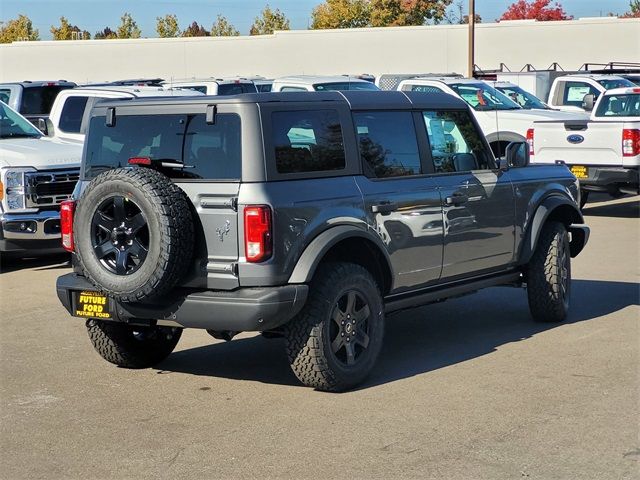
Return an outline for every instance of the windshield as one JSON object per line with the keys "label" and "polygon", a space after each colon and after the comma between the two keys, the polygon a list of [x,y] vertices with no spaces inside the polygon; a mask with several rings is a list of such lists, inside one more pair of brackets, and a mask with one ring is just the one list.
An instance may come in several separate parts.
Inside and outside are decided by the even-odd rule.
{"label": "windshield", "polygon": [[549,107],[536,97],[518,86],[498,86],[497,89],[498,90],[506,95],[524,109],[549,109]]}
{"label": "windshield", "polygon": [[640,94],[621,94],[617,95],[607,95],[603,97],[596,111],[596,117],[635,117],[640,116]]}
{"label": "windshield", "polygon": [[449,85],[460,97],[474,109],[478,111],[503,110],[516,110],[521,109],[519,105],[497,90],[487,84],[481,83],[457,83]]}
{"label": "windshield", "polygon": [[600,80],[597,82],[607,90],[616,88],[633,87],[636,85],[630,81],[626,79],[621,78],[619,79],[608,79]]}
{"label": "windshield", "polygon": [[0,138],[10,138],[25,137],[38,138],[41,136],[41,132],[34,127],[30,122],[4,104],[0,102]]}
{"label": "windshield", "polygon": [[636,85],[640,86],[640,75],[626,75],[623,77],[630,81]]}
{"label": "windshield", "polygon": [[313,86],[316,91],[335,91],[356,90],[360,90],[377,91],[380,89],[370,82],[352,82],[346,81],[344,82],[338,82],[315,84]]}

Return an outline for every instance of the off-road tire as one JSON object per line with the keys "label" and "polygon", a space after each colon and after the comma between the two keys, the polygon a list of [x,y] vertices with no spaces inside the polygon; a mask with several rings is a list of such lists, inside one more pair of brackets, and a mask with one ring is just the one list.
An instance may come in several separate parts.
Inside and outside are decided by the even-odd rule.
{"label": "off-road tire", "polygon": [[95,320],[91,319],[86,322],[87,332],[93,346],[100,356],[109,362],[121,367],[137,369],[151,367],[162,361],[173,351],[181,336],[182,328],[162,327],[139,327],[108,321]]}
{"label": "off-road tire", "polygon": [[528,300],[530,311],[535,321],[540,322],[560,322],[565,319],[569,308],[571,277],[569,239],[566,227],[560,222],[553,221],[545,223],[540,234],[536,248],[528,265],[526,273]]}
{"label": "off-road tire", "polygon": [[[161,296],[173,288],[184,276],[193,256],[194,242],[194,229],[190,202],[186,194],[165,175],[149,168],[135,167],[113,169],[99,175],[92,180],[78,201],[74,218],[74,236],[77,258],[85,276],[101,291],[112,297],[124,302],[133,302]],[[148,252],[139,267],[131,274],[120,274],[106,269],[94,251],[92,222],[100,205],[119,195],[136,206],[145,217],[148,234]]]}
{"label": "off-road tire", "polygon": [[[325,391],[343,391],[361,383],[373,368],[381,349],[384,333],[384,309],[379,287],[370,273],[360,265],[348,263],[328,263],[320,266],[310,286],[308,299],[302,311],[286,325],[284,331],[286,350],[291,367],[296,376],[304,385]],[[357,315],[363,315],[365,302],[369,312],[366,323],[368,345],[361,350],[359,356],[354,355],[353,364],[342,363],[332,349],[331,332],[340,328],[332,318],[342,299],[348,298],[353,291],[361,307]],[[355,349],[358,341],[355,337],[351,348]],[[347,348],[342,339],[344,352],[340,351],[346,355]]]}

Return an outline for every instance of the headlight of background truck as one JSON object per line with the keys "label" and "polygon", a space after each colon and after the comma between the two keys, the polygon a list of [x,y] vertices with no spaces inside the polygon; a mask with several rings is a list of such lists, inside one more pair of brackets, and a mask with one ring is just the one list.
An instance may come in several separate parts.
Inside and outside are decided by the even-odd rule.
{"label": "headlight of background truck", "polygon": [[25,173],[35,171],[33,168],[7,168],[2,170],[2,182],[4,193],[3,205],[8,212],[25,209],[26,186],[25,183]]}

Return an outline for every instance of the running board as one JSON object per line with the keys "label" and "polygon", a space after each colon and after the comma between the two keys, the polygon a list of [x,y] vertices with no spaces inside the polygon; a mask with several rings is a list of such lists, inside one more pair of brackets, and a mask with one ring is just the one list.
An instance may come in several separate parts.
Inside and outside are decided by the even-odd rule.
{"label": "running board", "polygon": [[475,279],[462,282],[455,282],[414,292],[400,294],[385,299],[385,312],[389,313],[396,311],[420,306],[471,293],[484,288],[502,285],[518,285],[522,283],[521,273],[518,271],[511,271],[507,273],[502,273]]}

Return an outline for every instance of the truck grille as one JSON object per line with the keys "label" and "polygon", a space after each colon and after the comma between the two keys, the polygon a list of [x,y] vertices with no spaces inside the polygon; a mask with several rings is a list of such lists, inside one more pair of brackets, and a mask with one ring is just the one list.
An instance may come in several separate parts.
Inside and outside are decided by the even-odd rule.
{"label": "truck grille", "polygon": [[32,172],[25,174],[26,194],[26,207],[29,208],[59,205],[63,201],[69,199],[79,178],[79,168],[73,170]]}

